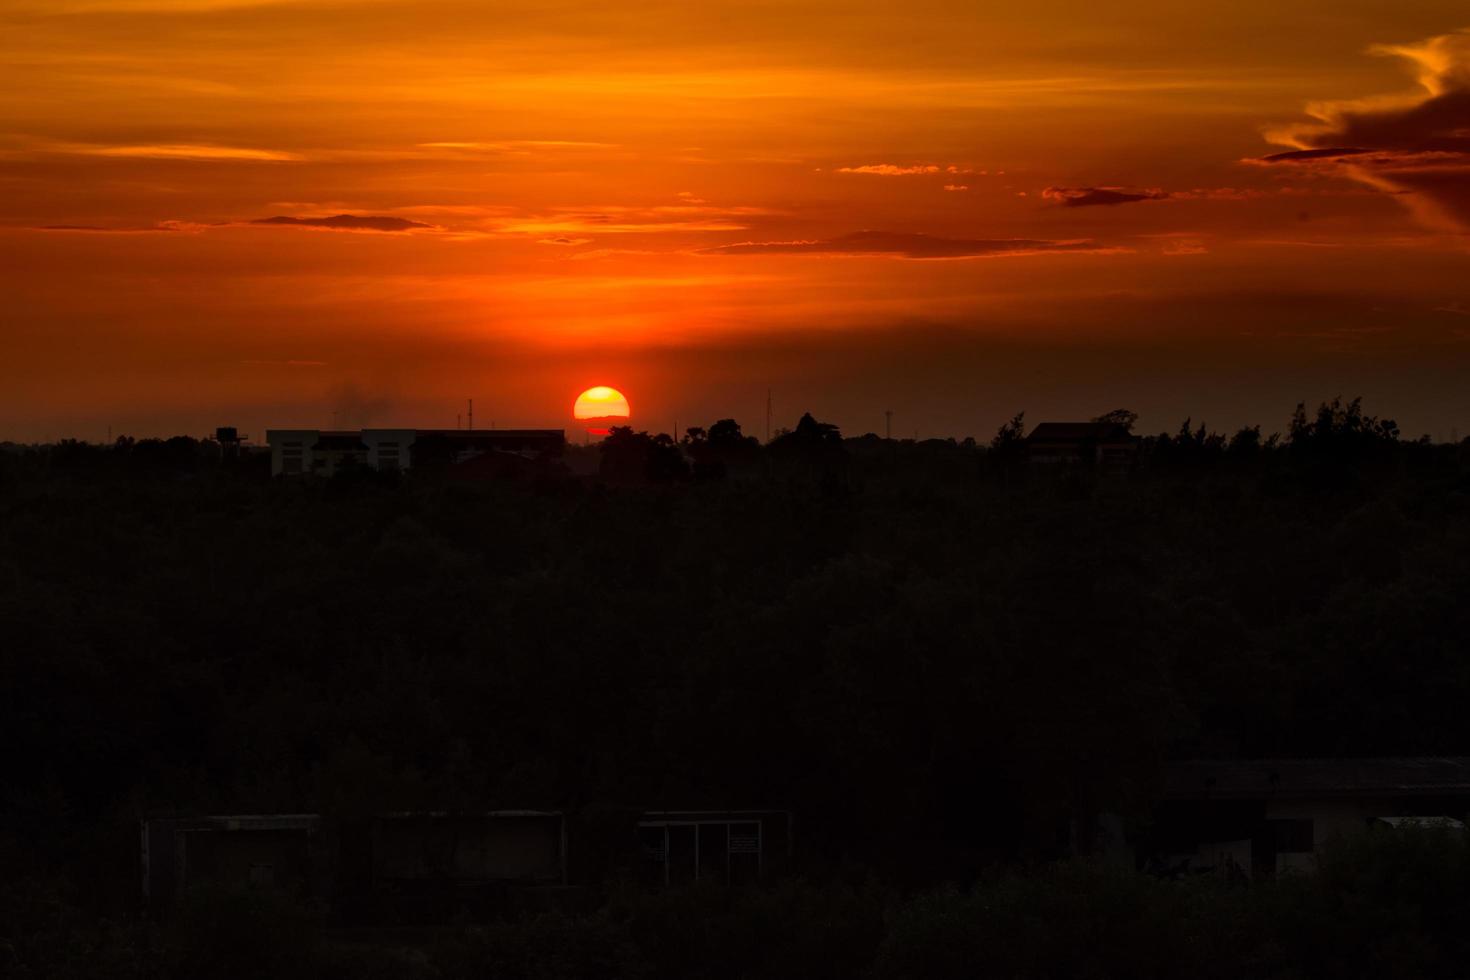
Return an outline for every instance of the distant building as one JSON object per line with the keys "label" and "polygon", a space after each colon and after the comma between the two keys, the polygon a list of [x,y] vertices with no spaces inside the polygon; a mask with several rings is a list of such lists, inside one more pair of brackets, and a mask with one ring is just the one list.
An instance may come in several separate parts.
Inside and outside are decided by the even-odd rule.
{"label": "distant building", "polygon": [[792,813],[776,810],[702,811],[650,811],[638,821],[638,834],[643,856],[645,879],[656,884],[679,884],[699,880],[730,884],[750,883],[785,867],[791,858],[793,842]]}
{"label": "distant building", "polygon": [[1104,422],[1045,422],[1037,425],[1025,440],[1028,460],[1041,463],[1086,463],[1112,467],[1126,466],[1132,462],[1138,451],[1138,440],[1125,426]]}
{"label": "distant building", "polygon": [[318,839],[322,819],[314,814],[272,814],[150,819],[141,824],[142,895],[149,904],[166,905],[189,887],[213,885],[257,887],[302,894],[312,891],[312,871],[322,863]]}
{"label": "distant building", "polygon": [[[323,902],[340,918],[368,920],[378,913],[427,919],[453,914],[456,908],[555,898],[575,879],[578,885],[594,884],[599,874],[597,856],[622,855],[611,867],[614,874],[640,867],[645,881],[655,886],[701,881],[735,886],[779,874],[790,867],[793,849],[793,814],[779,810],[625,811],[601,831],[583,821],[570,836],[566,817],[559,811],[501,810],[485,812],[411,812],[332,817],[315,814],[266,814],[148,818],[141,823],[142,898],[156,911],[162,913],[192,889],[265,890]],[[569,836],[581,863],[581,874],[569,874]]]}
{"label": "distant building", "polygon": [[278,476],[331,476],[344,465],[361,465],[380,471],[416,468],[443,468],[465,463],[483,454],[512,453],[529,460],[560,456],[566,446],[564,430],[455,430],[371,429],[343,431],[271,429],[266,433],[272,456],[272,474]]}
{"label": "distant building", "polygon": [[1268,876],[1291,870],[1310,870],[1325,844],[1333,838],[1397,828],[1409,824],[1462,829],[1470,806],[1470,757],[1410,757],[1373,759],[1289,759],[1246,761],[1198,761],[1173,764],[1167,769],[1165,791],[1149,839],[1143,843],[1143,855],[1154,868],[1185,871],[1222,870],[1247,876]]}
{"label": "distant building", "polygon": [[477,813],[400,813],[330,821],[317,814],[251,815],[152,818],[141,825],[142,894],[149,904],[161,908],[192,887],[265,889],[315,897],[341,895],[358,904],[374,897],[386,901],[438,895],[465,896],[509,887],[565,884],[567,871],[564,820],[560,812],[520,810]]}

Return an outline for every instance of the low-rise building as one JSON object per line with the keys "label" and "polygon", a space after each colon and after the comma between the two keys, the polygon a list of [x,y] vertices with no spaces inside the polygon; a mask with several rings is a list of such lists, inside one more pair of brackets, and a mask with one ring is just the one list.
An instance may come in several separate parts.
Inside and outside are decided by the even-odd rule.
{"label": "low-rise building", "polygon": [[[561,811],[405,812],[333,817],[316,814],[267,814],[149,818],[141,823],[142,896],[150,908],[162,913],[191,889],[268,890],[320,902],[342,920],[365,921],[384,915],[397,920],[432,920],[452,915],[460,908],[487,908],[556,899],[607,876],[640,871],[648,885],[677,885],[700,881],[736,886],[780,874],[789,868],[794,844],[792,813],[782,810],[723,810],[619,811],[610,823],[574,817],[571,834]],[[578,858],[578,871],[569,871],[569,835]]]}
{"label": "low-rise building", "polygon": [[699,880],[731,884],[750,883],[785,867],[791,858],[793,842],[793,821],[789,810],[744,810],[730,811],[698,810],[690,811],[649,811],[638,821],[638,835],[643,857],[645,879],[656,884],[680,884]]}
{"label": "low-rise building", "polygon": [[358,465],[381,471],[450,467],[489,453],[513,453],[529,460],[560,456],[565,447],[565,430],[428,430],[399,428],[352,430],[278,429],[266,430],[272,456],[272,476],[331,476],[345,465]]}
{"label": "low-rise building", "polygon": [[1164,795],[1154,825],[1142,848],[1145,864],[1157,870],[1181,871],[1220,870],[1252,877],[1312,869],[1324,845],[1336,838],[1407,825],[1460,827],[1470,808],[1470,757],[1409,757],[1370,759],[1273,759],[1250,761],[1194,761],[1173,764],[1167,769]]}
{"label": "low-rise building", "polygon": [[1138,439],[1123,425],[1110,422],[1044,422],[1037,425],[1025,439],[1027,458],[1031,461],[1041,463],[1083,463],[1111,467],[1129,466],[1138,453]]}
{"label": "low-rise building", "polygon": [[566,825],[560,811],[505,810],[467,813],[417,812],[329,819],[317,814],[274,814],[150,818],[141,824],[142,895],[151,906],[163,909],[191,888],[262,889],[314,897],[343,896],[355,906],[375,898],[387,901],[446,895],[460,897],[509,888],[566,884]]}
{"label": "low-rise building", "polygon": [[142,896],[152,906],[166,906],[187,889],[203,887],[252,887],[306,894],[314,890],[313,874],[323,863],[320,841],[321,818],[315,814],[265,814],[146,819],[141,825]]}

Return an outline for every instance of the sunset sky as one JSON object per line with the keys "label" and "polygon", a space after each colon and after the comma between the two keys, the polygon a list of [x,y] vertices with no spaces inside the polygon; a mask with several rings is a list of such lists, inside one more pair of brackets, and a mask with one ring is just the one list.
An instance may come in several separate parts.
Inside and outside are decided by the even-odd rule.
{"label": "sunset sky", "polygon": [[1364,394],[1369,410],[1398,418],[1409,436],[1470,434],[1470,12],[1462,2],[1079,0],[609,3],[605,0],[0,0],[0,284],[4,294],[0,440],[206,432],[228,423],[259,437],[267,425],[451,425],[469,396],[485,425],[569,427],[576,393],[602,383],[627,392],[638,425],[658,431],[733,415],[759,434],[770,387],[778,426],[808,410],[854,434],[881,430],[890,408],[896,435],[989,435],[1016,410],[1035,422],[1132,407],[1152,433],[1192,415],[1222,429],[1253,420],[1282,428],[1295,402]]}

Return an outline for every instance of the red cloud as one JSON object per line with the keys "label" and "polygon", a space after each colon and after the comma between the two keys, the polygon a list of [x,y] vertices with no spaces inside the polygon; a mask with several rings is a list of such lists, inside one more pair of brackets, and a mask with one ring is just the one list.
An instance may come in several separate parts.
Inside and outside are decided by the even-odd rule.
{"label": "red cloud", "polygon": [[701,254],[724,255],[774,254],[881,255],[915,259],[970,258],[1062,252],[1098,252],[1118,250],[1087,240],[1062,241],[1017,239],[953,239],[914,233],[861,231],[826,240],[746,242],[701,249]]}
{"label": "red cloud", "polygon": [[1470,31],[1460,31],[1412,45],[1381,47],[1374,52],[1403,58],[1416,68],[1422,92],[1410,96],[1328,102],[1312,105],[1307,111],[1316,121],[1280,127],[1268,132],[1268,139],[1290,149],[1248,162],[1276,166],[1308,167],[1338,173],[1383,191],[1399,193],[1420,220],[1430,227],[1463,233],[1470,225]]}
{"label": "red cloud", "polygon": [[1167,199],[1172,195],[1159,189],[1129,190],[1119,187],[1053,187],[1043,189],[1042,196],[1047,199],[1058,201],[1063,207],[1113,206],[1135,202]]}

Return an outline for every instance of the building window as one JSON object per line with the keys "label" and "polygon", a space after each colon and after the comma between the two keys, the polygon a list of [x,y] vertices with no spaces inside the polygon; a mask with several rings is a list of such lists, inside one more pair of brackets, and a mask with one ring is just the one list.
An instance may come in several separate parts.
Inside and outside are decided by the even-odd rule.
{"label": "building window", "polygon": [[762,829],[759,821],[703,820],[642,822],[639,827],[639,837],[645,861],[645,873],[653,883],[672,884],[711,879],[731,884],[755,881],[761,877],[763,850]]}

